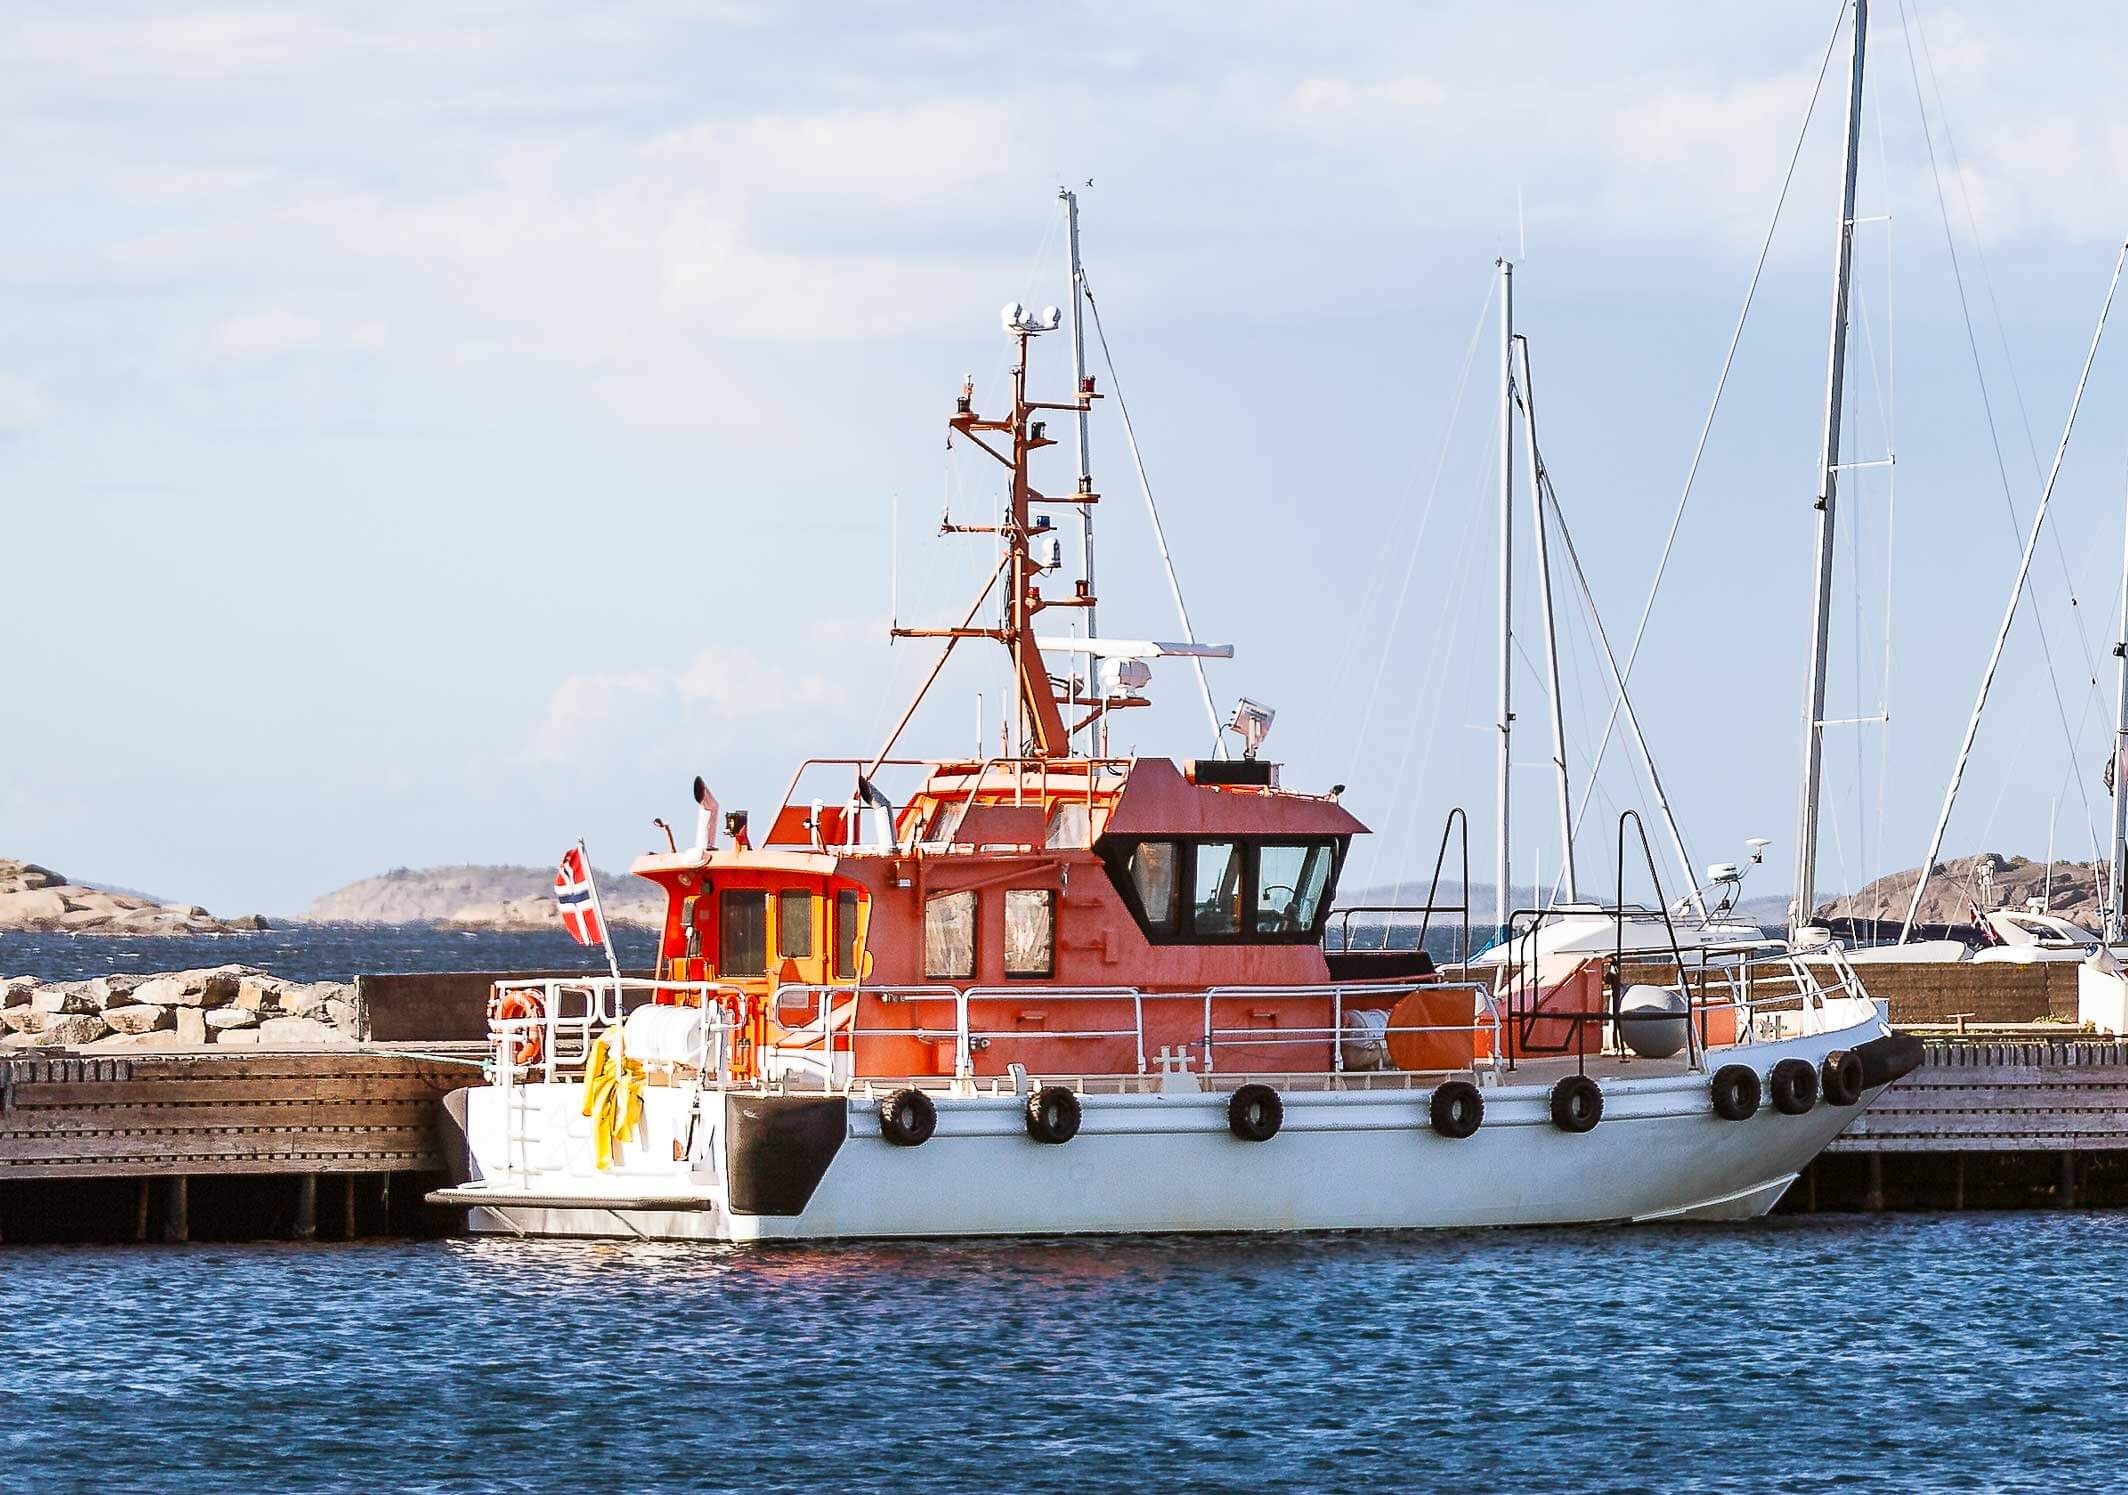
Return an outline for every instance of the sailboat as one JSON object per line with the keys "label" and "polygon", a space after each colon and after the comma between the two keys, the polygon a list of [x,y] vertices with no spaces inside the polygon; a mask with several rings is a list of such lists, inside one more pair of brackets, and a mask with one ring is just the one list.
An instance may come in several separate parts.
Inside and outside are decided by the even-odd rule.
{"label": "sailboat", "polygon": [[[1748,1218],[1769,1211],[1807,1163],[1919,1055],[1848,970],[1760,950],[1706,980],[1619,986],[1588,966],[1538,1009],[1481,981],[1447,980],[1409,952],[1326,950],[1323,933],[1359,822],[1332,790],[1294,788],[1263,752],[1272,714],[1244,700],[1229,722],[1239,756],[1110,755],[1097,730],[1111,714],[1143,703],[1153,663],[1209,646],[1082,636],[1075,646],[1046,638],[1036,620],[1051,607],[1093,612],[1091,584],[1062,577],[1042,511],[1098,502],[1090,481],[1053,493],[1035,480],[1051,417],[1084,415],[1102,395],[1084,371],[1061,400],[1038,395],[1034,356],[1063,314],[1011,304],[1002,316],[1013,364],[1004,411],[985,415],[966,386],[945,423],[1003,469],[997,567],[962,623],[900,636],[996,645],[1014,683],[1009,740],[989,756],[892,757],[938,669],[877,751],[803,762],[755,840],[748,813],[699,814],[693,845],[648,852],[631,867],[666,897],[655,975],[498,982],[486,1081],[450,1098],[465,1139],[466,1177],[428,1198],[464,1210],[475,1232],[736,1241],[926,1236],[1420,1228]],[[1082,682],[1048,663],[1064,652],[1141,665]],[[897,770],[913,785],[897,797],[881,781]]]}

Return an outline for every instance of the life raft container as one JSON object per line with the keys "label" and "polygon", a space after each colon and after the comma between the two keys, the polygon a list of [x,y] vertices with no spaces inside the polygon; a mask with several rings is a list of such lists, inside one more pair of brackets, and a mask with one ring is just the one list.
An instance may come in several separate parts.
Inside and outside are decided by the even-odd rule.
{"label": "life raft container", "polygon": [[514,988],[491,994],[487,1014],[491,1035],[502,1043],[502,1061],[514,1067],[530,1066],[540,1060],[544,1047],[544,1032],[538,1027],[501,1031],[499,1024],[544,1019],[545,1011],[542,999],[535,992]]}

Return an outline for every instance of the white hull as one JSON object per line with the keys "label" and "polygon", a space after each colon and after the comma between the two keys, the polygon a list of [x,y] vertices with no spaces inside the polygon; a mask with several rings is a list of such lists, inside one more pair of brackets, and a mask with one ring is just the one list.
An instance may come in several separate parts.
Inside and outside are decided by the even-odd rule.
{"label": "white hull", "polygon": [[[895,1146],[881,1137],[876,1102],[861,1096],[814,1099],[836,1135],[817,1183],[792,1214],[734,1209],[729,1108],[747,1099],[705,1090],[691,1136],[692,1089],[656,1088],[647,1093],[642,1130],[612,1170],[594,1170],[577,1084],[468,1091],[467,1130],[475,1180],[451,1202],[497,1201],[468,1210],[473,1231],[739,1241],[894,1237],[1411,1229],[1752,1217],[1769,1211],[1795,1177],[1862,1109],[1820,1103],[1801,1117],[1778,1113],[1769,1102],[1744,1122],[1714,1115],[1705,1074],[1604,1078],[1604,1116],[1592,1132],[1571,1135],[1551,1123],[1548,1091],[1556,1060],[1537,1084],[1484,1085],[1484,1123],[1472,1137],[1452,1141],[1429,1128],[1429,1088],[1286,1090],[1283,1128],[1267,1142],[1242,1142],[1228,1131],[1225,1092],[1084,1093],[1081,1131],[1064,1145],[1036,1143],[1024,1132],[1018,1096],[934,1093],[937,1132],[921,1146]],[[1886,1032],[1873,1015],[1845,1030],[1741,1047],[1718,1055],[1766,1074],[1780,1058],[1818,1059]],[[525,1109],[513,1141],[504,1106],[512,1095]]]}

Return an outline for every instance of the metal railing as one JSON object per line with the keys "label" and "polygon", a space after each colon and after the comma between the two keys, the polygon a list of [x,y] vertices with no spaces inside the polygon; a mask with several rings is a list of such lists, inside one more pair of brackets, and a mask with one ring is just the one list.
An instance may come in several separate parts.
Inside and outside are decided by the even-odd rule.
{"label": "metal railing", "polygon": [[[1392,918],[1381,923],[1382,943],[1374,947],[1352,945],[1351,918],[1361,914],[1418,915],[1419,926],[1414,949],[1423,953],[1434,914],[1459,914],[1455,965],[1467,965],[1471,954],[1470,921],[1469,833],[1467,812],[1460,806],[1452,809],[1446,818],[1425,903],[1414,905],[1360,905],[1333,910],[1325,927],[1324,948],[1342,953],[1390,953],[1390,940],[1396,925]],[[1460,828],[1461,902],[1440,903],[1440,881],[1450,841]],[[1338,937],[1334,948],[1330,938],[1330,925],[1335,924]]]}

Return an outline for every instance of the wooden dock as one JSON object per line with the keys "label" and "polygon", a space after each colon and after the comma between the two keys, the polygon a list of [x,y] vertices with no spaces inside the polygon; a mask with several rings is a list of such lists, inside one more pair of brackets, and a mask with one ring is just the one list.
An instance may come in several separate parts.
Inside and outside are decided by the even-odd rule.
{"label": "wooden dock", "polygon": [[[396,1051],[374,1044],[360,1051],[154,1053],[133,1057],[40,1056],[0,1059],[0,1240],[346,1239],[368,1234],[444,1234],[458,1228],[453,1214],[422,1207],[420,1195],[455,1172],[441,1101],[451,1091],[479,1081],[477,1046],[427,1045]],[[2065,1036],[2050,1038],[1931,1038],[1922,1065],[1855,1121],[1790,1191],[1782,1211],[2128,1206],[2128,1043]]]}
{"label": "wooden dock", "polygon": [[[34,1057],[0,1060],[0,1239],[70,1238],[81,1233],[167,1239],[254,1233],[309,1238],[320,1232],[320,1183],[333,1179],[324,1208],[329,1233],[357,1235],[372,1223],[391,1229],[418,1221],[416,1183],[448,1172],[438,1122],[443,1095],[479,1079],[477,1066],[428,1055],[366,1051],[160,1053],[135,1057]],[[393,1205],[394,1178],[402,1179],[400,1205]],[[211,1210],[195,1207],[201,1195],[211,1196]]]}

